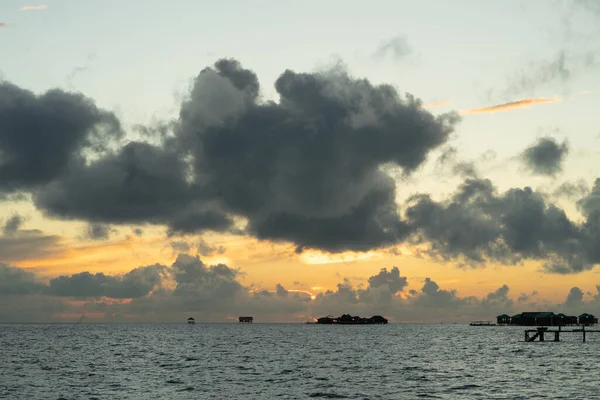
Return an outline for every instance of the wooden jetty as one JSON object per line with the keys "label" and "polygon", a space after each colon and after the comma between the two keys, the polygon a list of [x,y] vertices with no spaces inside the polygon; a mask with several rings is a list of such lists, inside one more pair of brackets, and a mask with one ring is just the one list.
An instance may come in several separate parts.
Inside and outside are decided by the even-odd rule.
{"label": "wooden jetty", "polygon": [[253,317],[249,316],[243,317],[241,316],[238,319],[240,324],[241,323],[253,323]]}
{"label": "wooden jetty", "polygon": [[[586,330],[585,325],[580,329],[562,330],[560,326],[555,330],[550,330],[546,327],[539,327],[535,329],[531,329],[525,330],[525,342],[533,342],[537,340],[541,342],[545,342],[545,334],[553,334],[553,340],[549,341],[560,342],[560,333],[582,333],[582,341],[585,342],[587,333],[596,333],[600,332],[600,330]],[[530,336],[530,332],[534,334],[533,336]]]}

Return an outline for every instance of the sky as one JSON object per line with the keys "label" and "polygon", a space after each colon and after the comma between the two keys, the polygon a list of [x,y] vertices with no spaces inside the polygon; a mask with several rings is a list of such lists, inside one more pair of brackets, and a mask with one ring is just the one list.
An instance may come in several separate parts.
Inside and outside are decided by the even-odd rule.
{"label": "sky", "polygon": [[329,314],[384,315],[393,322],[464,322],[526,311],[546,310],[569,313],[600,313],[600,250],[600,102],[600,7],[596,1],[373,1],[283,2],[271,1],[51,1],[0,0],[0,322],[97,322],[182,322],[192,315],[198,322],[228,322],[252,314],[257,322],[301,322]]}

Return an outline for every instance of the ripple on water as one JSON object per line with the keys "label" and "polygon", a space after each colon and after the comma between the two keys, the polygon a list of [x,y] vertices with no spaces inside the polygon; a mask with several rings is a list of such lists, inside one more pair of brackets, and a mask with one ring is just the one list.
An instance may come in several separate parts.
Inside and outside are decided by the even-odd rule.
{"label": "ripple on water", "polygon": [[311,398],[321,398],[336,399],[340,399],[347,398],[349,397],[339,394],[333,393],[329,393],[315,392],[317,393],[312,393],[308,396]]}

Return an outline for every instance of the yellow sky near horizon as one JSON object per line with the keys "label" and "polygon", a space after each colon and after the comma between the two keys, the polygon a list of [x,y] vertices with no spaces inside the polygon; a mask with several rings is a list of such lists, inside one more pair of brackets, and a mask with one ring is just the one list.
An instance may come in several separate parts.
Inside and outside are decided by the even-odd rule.
{"label": "yellow sky near horizon", "polygon": [[[542,273],[541,262],[527,261],[523,265],[507,266],[489,263],[484,267],[460,267],[454,262],[443,263],[409,254],[406,247],[403,255],[395,255],[384,249],[363,254],[349,253],[331,255],[310,250],[303,254],[295,254],[293,245],[266,242],[247,237],[213,234],[202,237],[209,245],[226,247],[225,253],[199,257],[208,265],[223,263],[240,271],[240,281],[245,285],[261,290],[273,290],[278,283],[290,290],[306,291],[314,295],[327,290],[333,290],[346,279],[355,287],[366,287],[370,276],[375,275],[383,268],[399,267],[401,276],[407,276],[409,285],[406,290],[420,290],[426,277],[433,280],[444,290],[456,290],[459,297],[474,296],[481,298],[505,284],[510,287],[509,297],[515,299],[523,293],[530,294],[534,291],[538,292],[537,299],[559,302],[564,301],[571,286],[578,286],[585,292],[595,292],[595,285],[600,282],[597,271],[588,271],[575,275],[569,275],[567,285],[563,275]],[[59,251],[43,259],[27,259],[13,264],[23,268],[33,270],[46,279],[60,275],[77,273],[85,271],[92,273],[102,272],[111,275],[121,275],[137,267],[159,263],[170,267],[178,253],[172,249],[171,241],[178,239],[155,233],[138,237],[128,234],[120,234],[107,241],[85,241],[65,238]],[[200,237],[186,240],[191,244],[199,242]]]}

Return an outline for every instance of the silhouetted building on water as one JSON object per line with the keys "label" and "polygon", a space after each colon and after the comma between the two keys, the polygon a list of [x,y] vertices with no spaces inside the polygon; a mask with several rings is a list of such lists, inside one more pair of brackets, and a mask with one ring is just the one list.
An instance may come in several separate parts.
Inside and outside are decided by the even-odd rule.
{"label": "silhouetted building on water", "polygon": [[195,324],[195,322],[194,318],[191,317],[187,319],[187,323],[190,324]]}
{"label": "silhouetted building on water", "polygon": [[598,318],[592,315],[587,313],[582,313],[578,318],[580,326],[581,325],[594,325],[598,324]]}
{"label": "silhouetted building on water", "polygon": [[522,312],[511,317],[505,314],[499,315],[497,318],[497,324],[500,325],[527,326],[557,326],[580,325],[586,325],[586,326],[598,324],[598,318],[588,313],[581,314],[579,317],[575,316],[569,316],[562,313],[556,314],[552,312]]}
{"label": "silhouetted building on water", "polygon": [[253,317],[249,316],[245,316],[247,317],[239,317],[239,323],[253,323]]}
{"label": "silhouetted building on water", "polygon": [[348,314],[344,314],[339,317],[334,317],[330,315],[325,317],[317,318],[317,324],[380,324],[387,324],[388,320],[381,316],[377,315],[370,318],[364,318],[357,316],[352,316]]}

